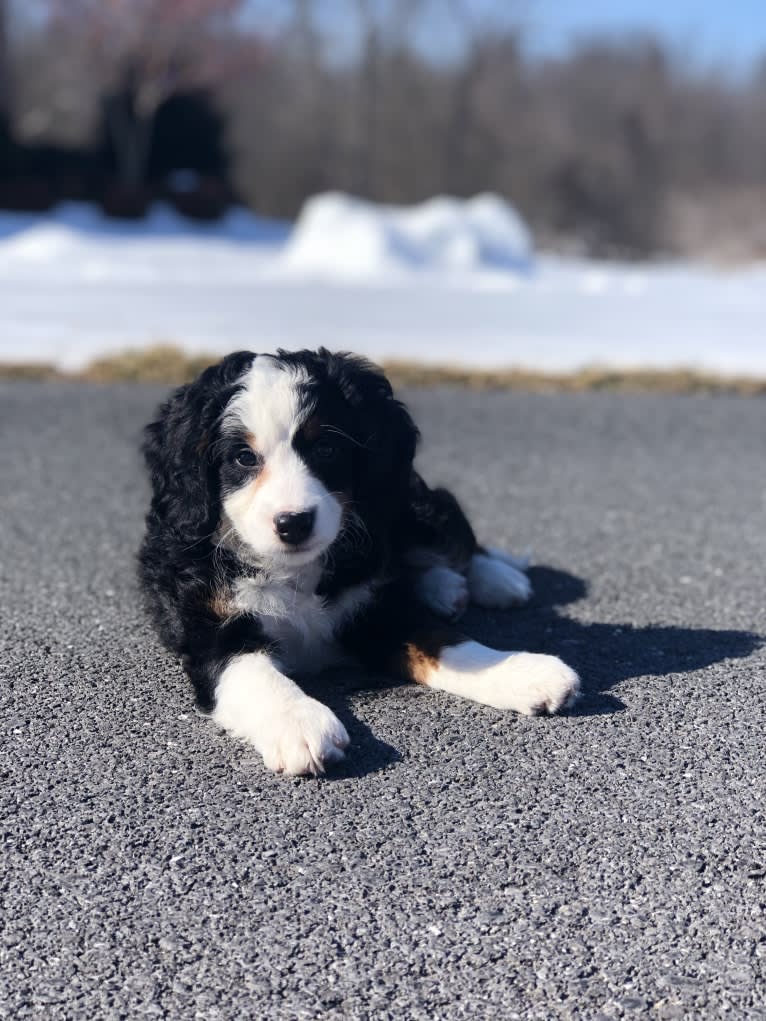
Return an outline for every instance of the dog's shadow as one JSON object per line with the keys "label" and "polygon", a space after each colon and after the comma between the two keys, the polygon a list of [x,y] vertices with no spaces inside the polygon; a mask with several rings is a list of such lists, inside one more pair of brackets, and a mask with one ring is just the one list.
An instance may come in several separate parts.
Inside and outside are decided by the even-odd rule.
{"label": "dog's shadow", "polygon": [[[496,649],[520,650],[557,655],[577,670],[583,680],[583,694],[570,715],[593,715],[618,712],[624,708],[621,701],[608,692],[618,682],[635,677],[654,676],[692,672],[725,660],[747,657],[763,643],[764,637],[755,633],[732,630],[697,629],[674,626],[654,626],[638,627],[628,624],[582,623],[560,614],[558,610],[587,596],[587,586],[583,579],[556,569],[544,566],[531,568],[529,574],[535,594],[529,605],[506,612],[470,609],[460,624],[467,635]],[[396,749],[375,737],[348,709],[349,696],[360,690],[394,685],[391,680],[361,676],[358,671],[344,671],[339,675],[319,675],[306,686],[335,710],[349,730],[355,753],[330,774],[338,779],[362,776],[383,769],[402,758]]]}
{"label": "dog's shadow", "polygon": [[347,667],[335,667],[300,678],[300,684],[305,693],[318,699],[330,708],[345,726],[351,741],[351,747],[345,759],[332,767],[324,779],[335,780],[358,778],[380,771],[402,760],[402,755],[395,747],[377,737],[371,728],[357,717],[350,707],[350,701],[366,691],[378,693],[384,688],[402,687],[404,683],[388,677],[370,675],[351,665]]}
{"label": "dog's shadow", "polygon": [[587,586],[583,579],[551,567],[532,567],[529,572],[535,595],[527,606],[505,613],[484,613],[472,609],[466,620],[466,630],[477,640],[500,649],[517,649],[558,655],[577,670],[583,680],[583,695],[573,712],[580,715],[619,711],[624,705],[608,693],[615,684],[630,678],[692,672],[725,660],[747,657],[764,642],[763,636],[747,631],[702,629],[656,625],[640,627],[627,624],[581,623],[559,613],[559,609],[587,596]]}

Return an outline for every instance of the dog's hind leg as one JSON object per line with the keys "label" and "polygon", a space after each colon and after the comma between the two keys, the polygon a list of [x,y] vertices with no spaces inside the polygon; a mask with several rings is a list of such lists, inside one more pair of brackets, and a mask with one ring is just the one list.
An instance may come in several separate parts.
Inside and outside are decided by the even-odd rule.
{"label": "dog's hind leg", "polygon": [[496,549],[485,549],[479,545],[470,523],[454,495],[445,489],[430,489],[417,474],[412,474],[409,530],[411,547],[407,560],[423,569],[414,589],[422,602],[440,616],[451,618],[459,615],[466,606],[465,587],[460,580],[461,575],[465,577],[469,599],[484,608],[503,609],[526,602],[532,594],[531,584],[525,573],[530,559],[515,556]]}
{"label": "dog's hind leg", "polygon": [[404,679],[500,709],[515,711],[526,715],[553,714],[573,704],[579,693],[580,682],[577,673],[555,656],[523,652],[508,652],[491,649],[467,638],[453,625],[435,619],[398,585],[393,585],[381,598],[377,605],[351,622],[346,633],[339,637],[343,645],[376,673],[387,670]]}
{"label": "dog's hind leg", "polygon": [[467,572],[468,588],[471,600],[481,607],[502,609],[525,603],[532,594],[531,584],[525,572],[529,561],[494,550],[478,551],[472,556]]}
{"label": "dog's hind leg", "polygon": [[532,559],[530,553],[523,556],[517,556],[495,547],[488,547],[483,551],[492,558],[499,560],[520,571],[525,572],[529,569]]}
{"label": "dog's hind leg", "polygon": [[510,710],[526,715],[554,714],[571,706],[578,697],[580,684],[578,675],[558,657],[524,652],[503,652],[491,649],[466,639],[442,647],[436,654],[430,644],[417,639],[407,644],[402,661],[404,668],[417,683],[503,710]]}
{"label": "dog's hind leg", "polygon": [[427,568],[417,575],[415,583],[415,591],[418,598],[431,610],[439,616],[448,619],[454,619],[460,616],[468,606],[469,598],[468,583],[464,575],[444,565],[436,565]]}

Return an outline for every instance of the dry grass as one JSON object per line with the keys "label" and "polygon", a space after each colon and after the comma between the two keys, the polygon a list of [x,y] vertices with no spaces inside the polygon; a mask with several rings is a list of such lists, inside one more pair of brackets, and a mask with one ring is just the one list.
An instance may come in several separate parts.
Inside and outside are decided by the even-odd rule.
{"label": "dry grass", "polygon": [[0,362],[0,379],[6,380],[32,382],[59,380],[66,377],[54,367],[50,365],[35,363],[8,363]]}
{"label": "dry grass", "polygon": [[[415,363],[391,361],[383,366],[396,387],[445,385],[474,390],[523,390],[537,392],[578,392],[595,391],[646,392],[670,394],[726,393],[753,396],[766,396],[766,379],[722,377],[684,369],[670,370],[617,370],[593,367],[570,373],[546,373],[523,369],[477,370],[449,366],[437,367]],[[44,381],[55,380],[102,383],[131,382],[178,384],[191,380],[203,369],[217,360],[216,356],[190,355],[171,345],[158,345],[147,349],[127,351],[98,359],[79,372],[65,373],[49,365],[0,363],[0,378],[23,381]]]}
{"label": "dry grass", "polygon": [[145,349],[129,350],[95,360],[77,375],[78,379],[90,382],[104,383],[111,382],[135,382],[180,384],[194,379],[202,370],[215,362],[217,358],[211,355],[190,355],[171,345],[156,345]]}
{"label": "dry grass", "polygon": [[728,393],[757,396],[766,394],[766,379],[722,377],[689,369],[662,370],[640,369],[617,370],[595,366],[567,373],[549,373],[523,369],[489,370],[474,370],[448,366],[441,368],[407,363],[391,362],[385,366],[389,376],[397,386],[419,386],[450,385],[475,390],[523,390],[537,392],[576,392],[595,391],[648,392],[674,394],[705,393]]}

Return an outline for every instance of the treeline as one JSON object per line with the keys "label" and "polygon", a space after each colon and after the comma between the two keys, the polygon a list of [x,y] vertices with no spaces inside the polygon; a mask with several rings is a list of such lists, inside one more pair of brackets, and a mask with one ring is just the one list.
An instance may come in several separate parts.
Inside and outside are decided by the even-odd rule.
{"label": "treeline", "polygon": [[[736,258],[766,255],[766,64],[737,77],[701,68],[655,39],[594,40],[561,59],[532,59],[510,5],[497,4],[495,17],[476,18],[474,3],[391,0],[347,0],[344,21],[321,0],[296,0],[245,8],[232,0],[126,0],[105,5],[89,0],[57,0],[51,20],[32,18],[7,33],[8,114],[14,139],[25,145],[107,146],[110,181],[123,197],[155,185],[171,168],[156,156],[163,143],[162,117],[171,125],[167,106],[181,97],[211,97],[221,128],[190,133],[182,167],[199,171],[199,186],[240,197],[264,214],[293,217],[308,194],[338,188],[385,202],[413,202],[437,193],[467,195],[490,189],[511,198],[545,243],[577,245],[595,254],[691,253]],[[123,10],[119,44],[98,10]],[[453,40],[443,56],[439,40]]]}

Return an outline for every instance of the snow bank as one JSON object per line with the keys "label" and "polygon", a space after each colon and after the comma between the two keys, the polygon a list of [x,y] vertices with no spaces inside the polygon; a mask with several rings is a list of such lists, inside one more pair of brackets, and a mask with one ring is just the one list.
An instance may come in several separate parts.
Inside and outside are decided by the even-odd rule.
{"label": "snow bank", "polygon": [[325,278],[378,278],[398,275],[411,270],[440,270],[467,272],[481,270],[526,271],[531,267],[533,252],[530,232],[514,208],[498,196],[486,194],[467,200],[444,197],[436,197],[413,207],[393,207],[381,206],[340,193],[327,193],[315,197],[306,202],[282,256],[282,266],[288,270],[302,272]]}
{"label": "snow bank", "polygon": [[109,282],[163,286],[175,281],[202,284],[236,282],[253,284],[266,263],[274,263],[273,250],[281,248],[290,231],[291,224],[257,216],[244,208],[233,208],[221,219],[209,223],[187,220],[165,204],[156,204],[144,220],[120,221],[107,218],[94,207],[79,203],[64,203],[46,215],[0,212],[0,284],[68,286],[79,282],[93,287]]}
{"label": "snow bank", "polygon": [[532,265],[528,235],[504,202],[487,196],[467,202],[436,199],[410,210],[380,209],[339,196],[325,196],[308,205],[294,238],[286,241],[290,227],[237,209],[222,221],[207,225],[188,222],[165,207],[157,207],[147,221],[118,224],[81,205],[68,205],[47,216],[0,214],[0,361],[48,361],[73,369],[106,352],[170,341],[190,350],[222,354],[237,348],[261,350],[323,346],[354,350],[378,360],[397,359],[488,368],[513,366],[562,371],[594,364],[618,368],[687,366],[713,372],[766,376],[766,266],[742,267],[727,273],[685,263],[626,265],[540,255],[529,272],[509,272],[507,268]]}
{"label": "snow bank", "polygon": [[85,203],[65,202],[46,214],[9,212],[0,210],[0,242],[11,242],[15,239],[23,243],[25,238],[55,238],[58,248],[62,239],[70,240],[84,237],[121,240],[170,239],[212,239],[261,244],[283,243],[293,227],[290,223],[259,216],[242,207],[233,207],[219,220],[208,222],[194,221],[180,215],[171,207],[163,203],[156,203],[144,219],[120,221],[104,216],[97,207]]}

